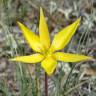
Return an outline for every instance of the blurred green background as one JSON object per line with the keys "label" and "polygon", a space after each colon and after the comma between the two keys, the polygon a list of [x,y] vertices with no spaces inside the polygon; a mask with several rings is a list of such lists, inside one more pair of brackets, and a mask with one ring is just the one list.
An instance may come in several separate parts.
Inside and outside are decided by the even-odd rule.
{"label": "blurred green background", "polygon": [[[21,33],[21,32],[16,23],[18,21],[22,22],[24,24],[30,28],[30,29],[38,34],[39,16],[39,11],[40,7],[42,7],[47,21],[50,32],[50,36],[53,38],[54,34],[58,32],[58,30],[60,30],[70,24],[74,21],[79,17],[81,16],[81,23],[76,33],[69,44],[63,51],[67,52],[83,54],[91,56],[96,57],[96,0],[0,0],[0,96],[44,96],[44,71],[40,66],[40,64],[34,65],[10,62],[8,59],[18,55],[22,55],[31,54],[33,51],[30,49]],[[74,64],[75,63],[66,63],[58,62],[58,67],[55,72],[48,80],[48,88],[49,96],[96,96],[96,62],[94,61],[90,61],[85,62],[82,62]]]}

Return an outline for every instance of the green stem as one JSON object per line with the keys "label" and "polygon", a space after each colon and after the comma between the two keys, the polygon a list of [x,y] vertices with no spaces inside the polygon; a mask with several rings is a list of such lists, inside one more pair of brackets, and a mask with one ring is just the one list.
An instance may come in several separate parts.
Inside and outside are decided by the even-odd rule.
{"label": "green stem", "polygon": [[48,77],[45,71],[45,96],[48,96]]}

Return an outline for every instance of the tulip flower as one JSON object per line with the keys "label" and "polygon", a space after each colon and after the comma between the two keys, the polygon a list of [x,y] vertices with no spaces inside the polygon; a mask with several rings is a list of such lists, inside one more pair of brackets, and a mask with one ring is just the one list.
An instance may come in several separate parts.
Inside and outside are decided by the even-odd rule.
{"label": "tulip flower", "polygon": [[15,61],[17,61],[26,63],[30,63],[35,64],[39,62],[41,62],[41,66],[45,71],[48,75],[52,75],[52,74],[56,68],[57,66],[57,61],[68,62],[78,62],[92,59],[92,57],[88,56],[80,55],[78,54],[66,53],[59,51],[66,47],[67,43],[68,44],[72,37],[75,33],[80,23],[80,19],[82,18],[79,18],[74,22],[68,26],[66,27],[56,34],[55,35],[52,42],[50,40],[49,32],[48,28],[44,15],[42,8],[40,8],[40,13],[39,30],[39,36],[37,35],[24,25],[22,23],[18,22],[17,23],[20,28],[21,29],[23,34],[26,39],[27,42],[32,49],[33,50],[35,51],[35,54],[30,55],[26,56],[19,56],[12,59],[10,60]]}

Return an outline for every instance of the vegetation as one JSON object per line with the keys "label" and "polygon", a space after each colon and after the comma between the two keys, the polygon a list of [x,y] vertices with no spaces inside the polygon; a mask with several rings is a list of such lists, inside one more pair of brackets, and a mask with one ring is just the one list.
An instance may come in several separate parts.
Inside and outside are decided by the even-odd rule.
{"label": "vegetation", "polygon": [[[96,23],[96,1],[94,0],[0,0],[0,96],[44,96],[45,87],[44,86],[44,71],[45,70],[41,69],[40,64],[35,65],[25,64],[15,62],[15,63],[9,61],[9,57],[10,58],[20,55],[27,55],[34,52],[29,48],[29,47],[26,42],[17,26],[16,22],[19,21],[26,25],[31,29],[38,34],[39,16],[39,11],[40,5],[44,10],[45,15],[46,13],[46,18],[48,23],[51,36],[53,37],[56,32],[61,29],[70,24],[74,21],[79,17],[81,16],[81,23],[79,28],[69,44],[63,51],[65,52],[76,53],[87,55],[91,56],[95,58],[96,56],[95,51],[96,53],[96,27],[95,29]],[[48,90],[49,96],[96,96],[96,65],[95,61],[86,61],[88,62],[72,63],[66,63],[58,62],[58,67],[55,71],[53,75],[50,77],[48,77]]]}

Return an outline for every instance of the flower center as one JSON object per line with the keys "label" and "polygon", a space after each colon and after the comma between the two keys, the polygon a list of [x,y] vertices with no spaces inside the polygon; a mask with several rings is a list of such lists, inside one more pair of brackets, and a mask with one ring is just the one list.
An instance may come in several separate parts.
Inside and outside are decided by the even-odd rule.
{"label": "flower center", "polygon": [[45,57],[49,57],[52,56],[52,52],[49,50],[48,50],[44,53]]}
{"label": "flower center", "polygon": [[46,55],[49,56],[53,55],[52,54],[52,52],[48,51],[47,51]]}

